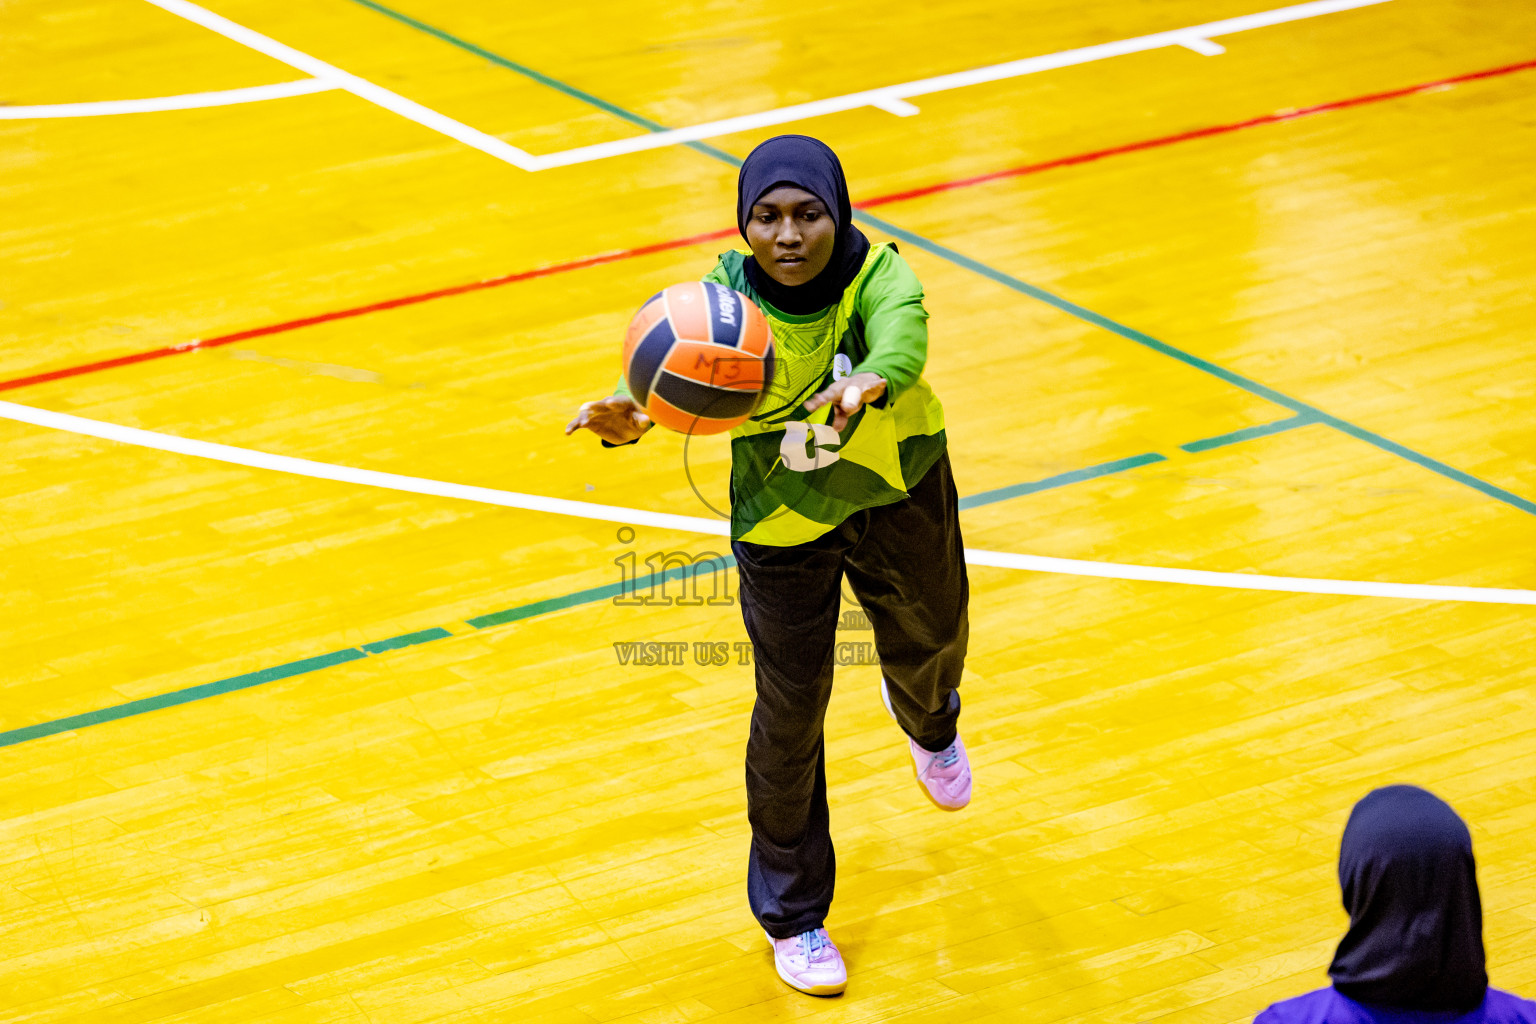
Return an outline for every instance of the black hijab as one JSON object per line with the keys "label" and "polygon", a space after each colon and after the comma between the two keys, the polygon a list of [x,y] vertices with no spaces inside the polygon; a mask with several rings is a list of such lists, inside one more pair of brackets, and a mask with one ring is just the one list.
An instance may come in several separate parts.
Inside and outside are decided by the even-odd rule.
{"label": "black hijab", "polygon": [[1471,1011],[1482,1003],[1487,989],[1480,899],[1469,830],[1448,804],[1426,791],[1409,785],[1394,785],[1372,791],[1354,807],[1342,837],[1339,870],[1344,905],[1352,920],[1329,969],[1335,988],[1343,995],[1363,1003],[1403,1009]]}
{"label": "black hijab", "polygon": [[744,262],[748,282],[772,307],[795,316],[817,312],[837,302],[863,266],[870,244],[866,236],[853,224],[851,203],[842,167],[835,153],[821,141],[802,135],[782,135],[767,140],[753,149],[741,166],[738,184],[738,225],[744,238],[753,205],[764,195],[781,186],[791,185],[817,196],[831,213],[836,229],[834,250],[827,265],[816,277],[801,286],[786,286],[776,281],[751,258]]}

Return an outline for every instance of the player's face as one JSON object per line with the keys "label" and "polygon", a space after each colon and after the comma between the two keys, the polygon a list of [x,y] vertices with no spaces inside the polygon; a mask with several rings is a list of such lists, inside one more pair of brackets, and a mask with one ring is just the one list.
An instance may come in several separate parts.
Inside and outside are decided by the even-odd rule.
{"label": "player's face", "polygon": [[811,282],[827,265],[834,249],[836,226],[824,203],[813,195],[799,188],[784,186],[767,193],[754,204],[747,225],[746,236],[757,263],[776,281],[788,287]]}

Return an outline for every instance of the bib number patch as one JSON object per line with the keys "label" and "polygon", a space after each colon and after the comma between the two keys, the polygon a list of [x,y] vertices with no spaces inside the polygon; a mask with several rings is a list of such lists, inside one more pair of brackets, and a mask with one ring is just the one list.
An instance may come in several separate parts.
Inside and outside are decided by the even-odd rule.
{"label": "bib number patch", "polygon": [[838,461],[841,456],[834,449],[843,443],[839,434],[830,424],[792,421],[785,424],[785,435],[780,447],[780,455],[786,467],[792,471],[805,472],[826,467]]}

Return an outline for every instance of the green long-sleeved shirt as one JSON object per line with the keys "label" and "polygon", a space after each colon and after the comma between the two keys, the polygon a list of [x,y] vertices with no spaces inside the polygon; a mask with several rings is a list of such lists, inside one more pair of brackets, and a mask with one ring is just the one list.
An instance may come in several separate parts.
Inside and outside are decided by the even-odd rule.
{"label": "green long-sleeved shirt", "polygon": [[[862,268],[838,304],[813,315],[797,316],[777,311],[750,286],[743,269],[751,253],[739,249],[724,253],[705,279],[732,287],[752,299],[768,319],[775,341],[775,376],[752,418],[732,431],[732,538],[783,547],[814,540],[860,509],[900,501],[944,451],[944,410],[921,375],[927,358],[927,317],[921,284],[892,244],[873,245]],[[832,405],[807,414],[805,400],[842,378],[868,370],[887,380],[886,394],[857,411],[839,435],[830,428]]]}

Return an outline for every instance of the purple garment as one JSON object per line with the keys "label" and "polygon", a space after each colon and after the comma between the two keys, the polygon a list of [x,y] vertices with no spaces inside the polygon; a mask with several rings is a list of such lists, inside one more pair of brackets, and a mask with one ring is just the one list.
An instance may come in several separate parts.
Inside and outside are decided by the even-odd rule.
{"label": "purple garment", "polygon": [[1489,987],[1481,1006],[1471,1012],[1408,1010],[1374,1007],[1351,1000],[1330,987],[1271,1005],[1255,1018],[1254,1024],[1536,1024],[1536,1003]]}

